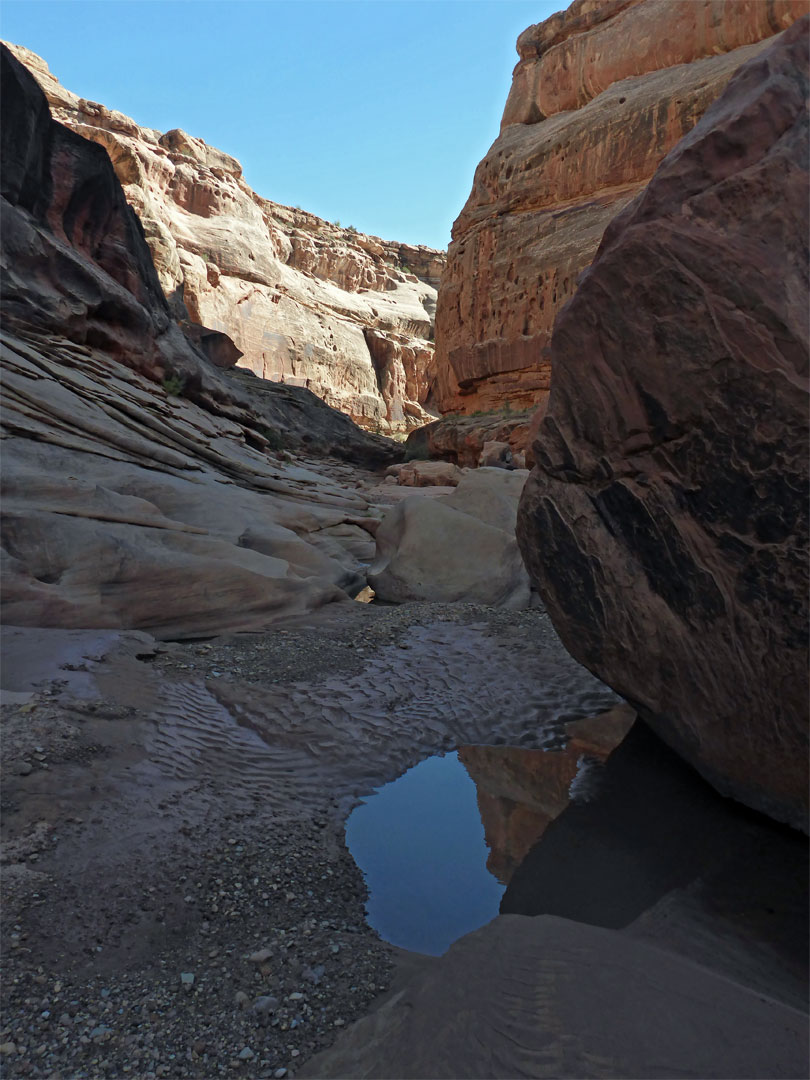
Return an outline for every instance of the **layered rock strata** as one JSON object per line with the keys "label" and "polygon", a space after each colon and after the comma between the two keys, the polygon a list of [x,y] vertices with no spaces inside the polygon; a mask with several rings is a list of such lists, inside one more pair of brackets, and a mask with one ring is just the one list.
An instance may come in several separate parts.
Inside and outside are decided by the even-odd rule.
{"label": "layered rock strata", "polygon": [[176,325],[160,286],[140,222],[126,200],[105,150],[52,120],[45,97],[26,69],[2,46],[1,228],[3,405],[2,618],[9,625],[147,628],[157,636],[184,636],[261,627],[286,614],[346,599],[366,583],[359,564],[370,559],[374,548],[369,530],[379,516],[353,488],[310,468],[296,467],[278,448],[307,445],[390,461],[392,442],[363,432],[302,388],[266,386],[265,394],[253,394],[199,353]]}
{"label": "layered rock strata", "polygon": [[665,159],[646,191],[612,223],[573,300],[558,318],[551,348],[554,375],[550,402],[534,447],[537,464],[526,486],[518,521],[518,537],[530,573],[571,653],[634,704],[659,734],[723,792],[799,827],[807,828],[808,576],[808,264],[808,19],[803,19],[742,68],[693,131]]}
{"label": "layered rock strata", "polygon": [[527,30],[518,39],[519,56],[500,135],[476,171],[472,192],[455,225],[436,316],[437,404],[442,412],[527,408],[547,400],[551,371],[548,346],[555,317],[575,291],[579,275],[590,264],[607,224],[643,188],[666,153],[692,128],[738,67],[764,47],[763,42],[806,12],[805,0],[781,0],[752,4],[718,0],[616,0],[606,3],[578,0],[565,11]]}
{"label": "layered rock strata", "polygon": [[369,430],[405,431],[428,420],[433,377],[433,323],[437,286],[445,261],[444,254],[429,248],[388,242],[325,221],[312,214],[263,199],[244,181],[240,164],[234,158],[177,129],[164,133],[140,126],[121,113],[81,98],[61,86],[42,59],[22,47],[10,46],[42,85],[56,120],[106,149],[127,197],[142,222],[161,285],[176,315],[228,335],[242,354],[239,363],[261,377],[307,388]]}

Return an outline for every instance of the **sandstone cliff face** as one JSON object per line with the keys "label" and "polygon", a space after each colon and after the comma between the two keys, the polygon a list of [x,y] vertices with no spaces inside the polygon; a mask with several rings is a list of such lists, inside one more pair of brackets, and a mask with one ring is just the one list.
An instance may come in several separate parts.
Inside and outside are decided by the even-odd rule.
{"label": "sandstone cliff face", "polygon": [[764,47],[762,43],[806,11],[804,0],[743,3],[729,0],[578,0],[567,10],[525,31],[518,40],[519,62],[515,71],[500,135],[476,171],[472,192],[454,227],[436,318],[437,404],[442,412],[525,408],[547,400],[551,370],[547,348],[555,316],[574,293],[580,273],[590,264],[607,224],[646,185],[663,156],[692,128],[738,67]]}
{"label": "sandstone cliff face", "polygon": [[131,627],[170,637],[262,627],[283,615],[346,599],[365,583],[359,565],[374,550],[368,502],[336,479],[286,463],[273,453],[281,440],[292,449],[305,445],[385,460],[394,444],[362,431],[304,389],[267,384],[256,395],[197,351],[176,325],[162,291],[139,220],[127,202],[105,150],[52,120],[44,96],[26,69],[0,45],[2,82],[0,89],[0,285],[3,294],[0,351],[3,366],[2,617],[5,624],[74,627]]}
{"label": "sandstone cliff face", "polygon": [[333,225],[306,212],[264,200],[246,184],[237,160],[178,129],[163,134],[140,126],[123,114],[80,98],[60,85],[41,58],[18,46],[10,46],[41,84],[57,121],[106,148],[127,198],[142,222],[160,281],[176,315],[229,335],[243,355],[239,363],[261,377],[307,388],[366,428],[402,432],[427,421],[433,377],[433,321],[438,283],[446,257],[430,248],[391,243]]}
{"label": "sandstone cliff face", "polygon": [[693,131],[665,159],[646,191],[612,223],[575,296],[557,320],[551,347],[553,389],[534,449],[537,464],[526,486],[518,522],[520,547],[562,639],[573,655],[633,703],[658,732],[722,791],[804,829],[807,825],[808,547],[808,263],[808,19],[803,19],[742,68]]}

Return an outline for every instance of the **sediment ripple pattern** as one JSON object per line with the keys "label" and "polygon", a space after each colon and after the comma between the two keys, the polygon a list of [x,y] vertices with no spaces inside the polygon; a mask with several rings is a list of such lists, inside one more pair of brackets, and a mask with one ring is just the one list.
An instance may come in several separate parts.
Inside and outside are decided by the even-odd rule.
{"label": "sediment ripple pattern", "polygon": [[360,674],[268,687],[222,679],[174,685],[164,689],[151,751],[167,771],[183,780],[199,776],[248,798],[258,798],[277,811],[311,813],[313,806],[329,803],[343,814],[355,798],[397,775],[425,756],[468,744],[506,744],[549,749],[565,745],[564,725],[572,719],[599,713],[615,704],[616,696],[565,653],[550,628],[544,642],[507,642],[492,635],[485,624],[465,625],[436,623],[412,628],[398,646],[383,647]]}

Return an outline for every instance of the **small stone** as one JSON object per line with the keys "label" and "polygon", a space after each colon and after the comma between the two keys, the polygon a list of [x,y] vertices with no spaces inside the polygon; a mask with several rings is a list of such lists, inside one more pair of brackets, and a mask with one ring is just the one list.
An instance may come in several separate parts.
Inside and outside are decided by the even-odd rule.
{"label": "small stone", "polygon": [[194,986],[195,977],[193,973],[184,972],[180,974],[181,985],[188,987]]}
{"label": "small stone", "polygon": [[330,946],[330,951],[334,954],[338,954],[340,951],[340,947],[338,944],[334,944]]}
{"label": "small stone", "polygon": [[240,990],[235,995],[234,1001],[237,1006],[242,1009],[247,1009],[250,1000],[249,997],[245,992]]}
{"label": "small stone", "polygon": [[288,995],[288,999],[292,1001],[301,1001],[304,997],[303,993],[298,992],[294,992]]}
{"label": "small stone", "polygon": [[250,1060],[255,1056],[253,1051],[249,1047],[245,1046],[240,1052],[238,1056],[240,1060]]}
{"label": "small stone", "polygon": [[33,771],[33,767],[31,763],[26,761],[18,763],[16,770],[17,774],[21,776],[27,776]]}
{"label": "small stone", "polygon": [[295,1057],[299,1056],[300,1052],[298,1049],[293,1049],[291,1052],[291,1057],[295,1058]]}
{"label": "small stone", "polygon": [[269,948],[264,948],[251,953],[248,957],[248,961],[258,964],[263,964],[273,957],[273,950]]}
{"label": "small stone", "polygon": [[344,1026],[345,1022],[342,1018],[339,1018],[334,1021],[334,1026],[338,1027],[343,1026]]}
{"label": "small stone", "polygon": [[288,1070],[283,1067],[276,1069],[273,1075],[276,1080],[282,1080],[285,1076],[286,1078]]}
{"label": "small stone", "polygon": [[[14,1042],[8,1041],[0,1044],[0,1054],[7,1055],[17,1053],[17,1048]],[[287,1070],[286,1069],[282,1071],[285,1075]]]}
{"label": "small stone", "polygon": [[277,997],[269,995],[263,995],[255,1000],[252,1007],[254,1012],[261,1014],[274,1011],[278,1007],[279,1001]]}
{"label": "small stone", "polygon": [[107,1000],[110,996],[110,992],[111,993],[109,989],[103,988],[100,993],[102,998]]}

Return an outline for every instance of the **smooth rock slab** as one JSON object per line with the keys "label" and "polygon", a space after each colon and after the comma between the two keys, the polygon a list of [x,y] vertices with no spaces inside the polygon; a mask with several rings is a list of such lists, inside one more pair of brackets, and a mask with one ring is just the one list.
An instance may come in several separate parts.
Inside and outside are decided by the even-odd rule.
{"label": "smooth rock slab", "polygon": [[485,603],[514,608],[527,607],[530,601],[529,581],[514,536],[517,504],[527,473],[497,469],[484,469],[465,475],[452,494],[437,499],[407,498],[388,513],[376,533],[376,558],[369,571],[368,582],[380,599],[396,603],[412,600]]}
{"label": "smooth rock slab", "polygon": [[619,1078],[623,1080],[698,1077],[708,1080],[766,1080],[807,1075],[807,1016],[680,958],[611,931],[552,917],[501,916],[451,947],[445,955],[420,971],[377,1011],[350,1027],[332,1049],[310,1060],[300,1077],[400,1080],[552,1078]]}

